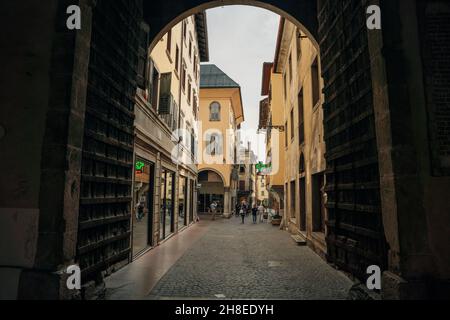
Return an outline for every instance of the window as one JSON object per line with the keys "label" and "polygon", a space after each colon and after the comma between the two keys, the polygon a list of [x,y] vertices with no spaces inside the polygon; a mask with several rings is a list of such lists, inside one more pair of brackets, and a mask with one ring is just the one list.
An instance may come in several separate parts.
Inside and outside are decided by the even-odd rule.
{"label": "window", "polygon": [[300,174],[304,174],[305,172],[305,161],[303,153],[302,153],[300,157],[299,166],[299,172]]}
{"label": "window", "polygon": [[184,62],[184,60],[182,64],[181,77],[181,81],[182,89],[185,93],[186,87],[186,75],[187,77],[186,70],[186,66]]}
{"label": "window", "polygon": [[312,86],[312,90],[313,106],[314,107],[317,105],[320,99],[320,82],[318,64],[318,58],[316,57],[311,67]]}
{"label": "window", "polygon": [[285,126],[285,131],[284,129],[285,133],[284,131],[285,141],[285,147],[288,147],[288,131],[287,133],[288,129],[288,124],[286,121]]}
{"label": "window", "polygon": [[304,110],[303,93],[303,89],[301,89],[298,95],[298,103],[299,109],[298,108],[299,115],[298,113],[299,132],[299,144],[301,145],[305,142],[304,117]]}
{"label": "window", "polygon": [[193,71],[195,72],[193,72],[196,77],[197,74],[197,67],[198,69],[197,60],[197,55],[194,56]]}
{"label": "window", "polygon": [[190,38],[189,45],[189,57],[192,61],[192,41]]}
{"label": "window", "polygon": [[191,143],[191,150],[192,158],[195,158],[196,140],[195,142],[195,133],[193,129],[191,129],[190,133],[191,137],[190,135]]}
{"label": "window", "polygon": [[289,68],[289,79],[290,83],[292,83],[293,77],[293,71],[292,56],[292,52],[289,56],[289,60],[288,64]]}
{"label": "window", "polygon": [[296,216],[296,206],[295,202],[296,198],[296,181],[291,181],[290,186],[290,206],[291,218],[295,218]]}
{"label": "window", "polygon": [[183,39],[185,43],[187,36],[187,21],[185,21],[187,20],[183,21]]}
{"label": "window", "polygon": [[193,96],[193,114],[195,118],[196,120],[197,118],[197,113],[198,105],[198,101],[195,90],[194,89]]}
{"label": "window", "polygon": [[187,99],[189,105],[191,104],[191,100],[192,100],[191,96],[192,92],[192,87],[191,80],[189,80],[188,83]]}
{"label": "window", "polygon": [[290,120],[291,124],[290,126],[291,136],[291,140],[295,139],[294,138],[294,110],[292,109],[290,113]]}
{"label": "window", "polygon": [[179,53],[180,55],[178,44],[176,47],[175,63],[175,69],[177,72],[178,74],[179,72],[179,63],[180,65],[179,58]]}
{"label": "window", "polygon": [[221,111],[221,107],[219,103],[217,102],[213,102],[210,106],[210,121],[220,121],[221,117],[220,116]]}
{"label": "window", "polygon": [[297,51],[297,61],[301,61],[300,60],[302,53],[301,45],[302,35],[300,30],[297,30],[297,37],[296,41]]}
{"label": "window", "polygon": [[170,57],[171,52],[172,38],[172,30],[168,30],[170,31],[167,34],[167,45],[166,49]]}
{"label": "window", "polygon": [[209,134],[208,137],[209,144],[208,145],[207,154],[211,156],[222,155],[222,145],[221,136],[218,134]]}
{"label": "window", "polygon": [[159,96],[158,98],[159,86],[159,73],[154,64],[152,60],[150,60],[149,67],[149,86],[148,93],[149,91],[149,96],[148,100],[151,105],[152,108],[156,110],[158,109],[158,102]]}

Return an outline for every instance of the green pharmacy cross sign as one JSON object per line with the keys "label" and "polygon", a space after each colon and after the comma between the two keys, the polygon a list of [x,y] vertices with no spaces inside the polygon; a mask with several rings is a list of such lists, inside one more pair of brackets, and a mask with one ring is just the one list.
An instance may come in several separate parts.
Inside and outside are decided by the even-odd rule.
{"label": "green pharmacy cross sign", "polygon": [[137,161],[135,165],[135,168],[138,173],[142,173],[144,169],[145,165],[145,163],[141,161]]}
{"label": "green pharmacy cross sign", "polygon": [[269,171],[271,168],[272,167],[271,164],[264,164],[261,162],[260,162],[256,164],[255,167],[258,173],[261,173]]}

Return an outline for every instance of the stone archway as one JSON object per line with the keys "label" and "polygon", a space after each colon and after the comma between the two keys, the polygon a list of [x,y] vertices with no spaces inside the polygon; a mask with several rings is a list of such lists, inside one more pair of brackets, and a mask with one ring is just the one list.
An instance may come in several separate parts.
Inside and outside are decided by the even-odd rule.
{"label": "stone archway", "polygon": [[200,185],[198,196],[199,194],[199,204],[198,213],[202,213],[204,214],[209,212],[210,204],[215,200],[218,204],[218,212],[223,213],[228,212],[230,196],[229,191],[229,186],[225,186],[225,179],[222,173],[214,169],[205,168],[200,170],[198,174],[198,181]]}
{"label": "stone archway", "polygon": [[[82,206],[90,201],[83,193],[82,185],[90,180],[85,178],[86,137],[102,140],[85,133],[91,116],[102,119],[102,115],[86,112],[86,105],[93,102],[88,88],[107,83],[97,62],[108,60],[108,50],[94,52],[102,42],[114,43],[116,30],[105,30],[104,19],[110,12],[109,19],[117,18],[114,14],[126,7],[128,21],[119,21],[115,26],[119,32],[129,27],[136,34],[142,19],[150,23],[152,39],[156,39],[166,28],[194,10],[229,4],[255,5],[283,13],[305,28],[320,46],[325,84],[329,182],[334,188],[329,199],[332,213],[329,259],[359,276],[363,275],[363,265],[353,263],[361,255],[367,262],[378,263],[390,271],[385,275],[388,297],[407,297],[415,286],[400,279],[398,275],[411,279],[428,278],[434,284],[444,282],[450,278],[448,245],[443,245],[449,230],[439,227],[449,220],[449,205],[444,192],[450,188],[449,175],[429,173],[434,169],[432,159],[437,147],[428,140],[428,114],[433,112],[430,86],[425,87],[423,75],[430,61],[429,52],[423,46],[429,38],[428,22],[436,6],[448,16],[448,3],[438,0],[428,1],[416,0],[410,6],[400,0],[342,1],[329,0],[207,1],[146,1],[118,0],[107,7],[104,1],[77,0],[84,14],[80,31],[67,32],[64,20],[66,7],[63,1],[51,0],[48,7],[37,4],[20,4],[1,3],[1,11],[9,13],[1,22],[3,29],[15,30],[2,38],[11,48],[0,53],[2,60],[11,62],[2,76],[2,95],[8,114],[2,117],[0,140],[5,147],[5,164],[2,168],[2,226],[1,243],[14,243],[10,248],[2,249],[1,276],[11,279],[12,292],[18,297],[67,297],[74,294],[65,290],[60,274],[66,266],[79,259],[81,216],[87,214]],[[372,31],[366,30],[364,7],[370,4],[380,4],[384,24],[390,30]],[[351,103],[370,120],[355,121],[344,98],[347,89],[356,100]],[[352,225],[354,213],[363,211],[371,218],[360,226]],[[355,177],[369,177],[357,182],[361,188],[346,189],[343,180]],[[135,85],[130,67],[129,83],[119,89],[119,96],[133,91]],[[138,51],[137,44],[122,42],[113,45],[127,47],[130,53]],[[119,108],[128,119],[132,116],[132,110],[122,102]],[[389,262],[383,252],[384,236],[388,242]],[[364,195],[370,186],[380,198]],[[341,35],[346,35],[346,43],[335,42]],[[107,268],[109,264],[99,261],[98,268]],[[100,73],[99,78],[93,77],[93,69]],[[348,204],[344,199],[353,198],[357,200]],[[104,96],[96,102],[103,106]],[[18,127],[33,131],[19,132]],[[129,162],[125,153],[123,160]]]}

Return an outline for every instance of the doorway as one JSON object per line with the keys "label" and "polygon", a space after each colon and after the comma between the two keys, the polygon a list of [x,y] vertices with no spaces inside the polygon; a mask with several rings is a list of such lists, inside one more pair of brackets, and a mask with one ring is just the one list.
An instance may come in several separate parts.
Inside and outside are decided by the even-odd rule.
{"label": "doorway", "polygon": [[319,173],[312,176],[312,208],[313,228],[313,232],[320,232],[325,233],[325,214],[324,197],[323,199],[324,193],[324,173]]}
{"label": "doorway", "polygon": [[300,178],[299,190],[300,194],[300,231],[302,231],[306,232],[306,179],[304,178]]}

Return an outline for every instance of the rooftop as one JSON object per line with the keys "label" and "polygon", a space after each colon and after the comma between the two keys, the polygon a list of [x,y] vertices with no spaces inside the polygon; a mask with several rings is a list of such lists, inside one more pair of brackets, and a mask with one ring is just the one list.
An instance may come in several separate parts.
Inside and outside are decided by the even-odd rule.
{"label": "rooftop", "polygon": [[202,64],[201,67],[200,84],[200,88],[240,88],[240,85],[233,80],[219,68],[213,64]]}

